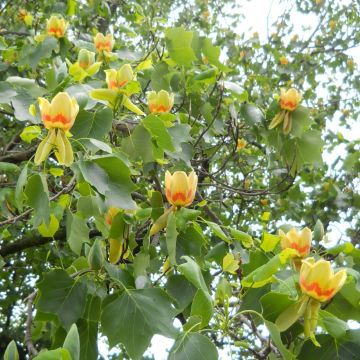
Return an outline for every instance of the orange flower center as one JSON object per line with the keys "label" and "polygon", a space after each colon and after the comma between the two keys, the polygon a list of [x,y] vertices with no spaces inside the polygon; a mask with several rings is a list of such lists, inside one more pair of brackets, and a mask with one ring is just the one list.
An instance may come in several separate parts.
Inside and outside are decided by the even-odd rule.
{"label": "orange flower center", "polygon": [[301,247],[297,243],[293,242],[292,244],[291,242],[291,248],[297,250],[301,255],[301,253],[305,253],[309,252],[310,248],[310,246],[309,245],[305,245]]}
{"label": "orange flower center", "polygon": [[331,298],[333,294],[335,289],[333,288],[326,290],[327,291],[322,290],[318,282],[313,282],[307,285],[303,276],[300,280],[301,287],[307,291],[308,292],[314,291],[319,297],[322,297]]}
{"label": "orange flower center", "polygon": [[287,109],[292,111],[296,109],[297,105],[297,103],[295,102],[283,100],[280,100],[280,105],[282,109]]}
{"label": "orange flower center", "polygon": [[55,34],[57,36],[62,36],[63,34],[63,29],[59,28],[51,27],[48,31],[48,33]]}
{"label": "orange flower center", "polygon": [[124,86],[128,83],[128,80],[124,80],[119,82],[112,80],[109,83],[109,88],[112,89],[116,88],[120,88]]}
{"label": "orange flower center", "polygon": [[104,50],[111,51],[111,42],[109,41],[105,41],[107,42],[97,42],[95,45],[97,50],[99,51]]}
{"label": "orange flower center", "polygon": [[150,112],[155,113],[164,113],[169,111],[171,107],[169,106],[165,107],[167,106],[161,105],[161,104],[157,106],[156,104],[150,104],[149,106]]}
{"label": "orange flower center", "polygon": [[53,117],[52,117],[48,114],[44,114],[42,117],[43,122],[46,123],[50,123],[54,124],[55,123],[59,123],[59,122],[63,124],[63,125],[67,125],[70,123],[70,119],[66,118],[63,114],[60,113]]}

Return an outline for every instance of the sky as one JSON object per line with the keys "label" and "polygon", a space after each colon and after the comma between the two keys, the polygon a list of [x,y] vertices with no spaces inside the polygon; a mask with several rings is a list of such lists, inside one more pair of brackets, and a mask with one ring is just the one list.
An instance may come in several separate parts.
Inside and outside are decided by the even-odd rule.
{"label": "sky", "polygon": [[[241,33],[253,34],[254,32],[258,32],[261,44],[267,41],[267,20],[269,25],[273,23],[283,11],[283,7],[289,5],[289,0],[287,3],[280,6],[277,0],[255,0],[247,1],[241,0],[242,7],[240,11],[244,16],[244,20],[240,22],[238,26],[234,31]],[[317,24],[317,19],[316,15],[300,14],[294,10],[292,16],[294,27],[294,33],[301,34],[304,36],[311,33]],[[152,340],[151,345],[145,354],[153,354],[156,360],[166,360],[169,350],[173,344],[173,340],[159,335],[155,335]],[[329,247],[335,245],[343,235],[344,224],[334,223],[329,227],[325,246]],[[351,140],[355,140],[359,139],[360,130],[360,125],[353,122],[353,126],[352,130],[341,129],[345,139]],[[359,67],[360,65],[360,48],[354,48],[346,52],[352,57]],[[327,125],[327,129],[336,133],[339,129],[338,119],[335,119]],[[325,152],[323,156],[325,162],[331,164],[335,159],[337,155],[333,153]],[[108,350],[106,343],[103,338],[99,344],[99,351],[106,357]],[[221,359],[231,359],[230,353],[226,350],[219,354]],[[326,99],[326,92],[318,94]],[[308,30],[304,31],[302,26],[308,26]],[[347,0],[343,0],[344,3],[351,3]],[[353,324],[356,328],[359,324]],[[354,131],[356,127],[359,131]]]}

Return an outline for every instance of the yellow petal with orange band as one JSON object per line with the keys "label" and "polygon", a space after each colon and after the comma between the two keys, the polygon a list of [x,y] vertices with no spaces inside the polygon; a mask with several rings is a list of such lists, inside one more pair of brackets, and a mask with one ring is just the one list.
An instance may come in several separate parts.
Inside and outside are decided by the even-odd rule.
{"label": "yellow petal with orange band", "polygon": [[133,70],[129,64],[124,64],[119,70],[111,69],[105,70],[106,76],[106,82],[108,86],[109,89],[119,89],[123,87],[135,78],[134,77]]}
{"label": "yellow petal with orange band", "polygon": [[281,245],[282,249],[290,248],[296,250],[297,254],[296,254],[291,257],[305,257],[309,254],[311,246],[312,236],[311,230],[306,227],[299,232],[294,228],[285,234],[282,230],[279,230],[279,235],[281,238]]}
{"label": "yellow petal with orange band", "polygon": [[320,259],[316,263],[314,258],[309,258],[302,261],[302,265],[300,271],[300,286],[303,293],[321,302],[329,300],[339,291],[346,281],[347,274],[345,269],[338,271],[335,275],[330,263],[331,262]]}
{"label": "yellow petal with orange band", "polygon": [[104,51],[111,52],[113,48],[114,44],[113,36],[110,33],[105,36],[101,33],[99,31],[94,38],[94,44],[97,52]]}
{"label": "yellow petal with orange band", "polygon": [[47,129],[51,129],[56,128],[66,131],[70,130],[73,125],[79,110],[79,107],[75,98],[76,97],[71,98],[66,92],[59,92],[53,99],[51,103],[46,99],[42,97],[38,98],[41,115],[44,125]]}
{"label": "yellow petal with orange band", "polygon": [[285,89],[281,89],[280,100],[280,105],[281,109],[292,111],[294,111],[298,106],[300,102],[302,97],[300,93],[296,90],[296,89],[292,88],[286,91]]}
{"label": "yellow petal with orange band", "polygon": [[165,187],[167,200],[173,205],[178,206],[189,206],[193,202],[195,195],[197,186],[197,182],[198,178],[193,170],[189,175],[182,171],[177,171],[172,175],[167,171],[165,175]]}
{"label": "yellow petal with orange band", "polygon": [[47,19],[47,34],[58,38],[64,37],[65,32],[67,28],[68,24],[62,17],[60,17],[53,15],[53,17],[52,15],[48,21]]}
{"label": "yellow petal with orange band", "polygon": [[160,90],[157,94],[155,91],[150,91],[147,95],[148,103],[150,112],[153,113],[166,113],[170,111],[173,106],[174,100],[174,94],[172,93],[169,94],[168,92],[164,90]]}

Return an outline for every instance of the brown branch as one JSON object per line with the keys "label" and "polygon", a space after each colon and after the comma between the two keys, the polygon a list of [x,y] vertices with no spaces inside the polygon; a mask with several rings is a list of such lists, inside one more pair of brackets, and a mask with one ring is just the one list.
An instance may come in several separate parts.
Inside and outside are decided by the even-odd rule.
{"label": "brown branch", "polygon": [[[51,201],[57,199],[60,195],[65,194],[69,192],[74,188],[76,181],[76,177],[74,176],[66,186],[59,192],[54,195],[55,196],[50,197],[49,201]],[[8,224],[12,224],[19,220],[23,219],[24,218],[34,210],[31,208],[16,216],[1,222],[0,223],[0,227]]]}
{"label": "brown branch", "polygon": [[32,147],[28,149],[21,152],[8,153],[8,154],[1,156],[0,157],[0,162],[18,163],[29,160],[33,155],[35,153],[36,147]]}
{"label": "brown branch", "polygon": [[26,32],[10,31],[4,30],[6,31],[0,31],[0,36],[7,35],[26,36],[30,35],[30,33]]}
{"label": "brown branch", "polygon": [[30,294],[25,300],[26,302],[27,300],[27,315],[26,324],[25,337],[25,341],[28,351],[30,358],[39,354],[35,347],[32,341],[31,327],[32,327],[33,313],[32,309],[34,300],[36,296],[37,292],[36,290]]}

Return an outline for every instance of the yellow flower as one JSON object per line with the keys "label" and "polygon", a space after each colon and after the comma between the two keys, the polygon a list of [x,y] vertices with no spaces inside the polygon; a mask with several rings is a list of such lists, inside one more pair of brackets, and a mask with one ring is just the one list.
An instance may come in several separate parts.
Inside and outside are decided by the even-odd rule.
{"label": "yellow flower", "polygon": [[19,12],[19,19],[23,21],[28,27],[32,26],[33,18],[33,16],[24,9],[20,9]]}
{"label": "yellow flower", "polygon": [[335,29],[337,24],[335,20],[330,20],[329,22],[329,26],[331,30],[334,30]]}
{"label": "yellow flower", "polygon": [[169,171],[166,171],[165,178],[165,188],[167,200],[174,206],[189,206],[193,201],[195,196],[197,185],[198,177],[193,170],[189,175],[182,171],[177,171],[171,175]]}
{"label": "yellow flower", "polygon": [[92,52],[85,49],[81,49],[79,52],[78,57],[78,62],[80,67],[84,69],[86,69],[93,64],[94,64],[95,60],[95,53]]}
{"label": "yellow flower", "polygon": [[279,60],[280,64],[283,65],[288,65],[289,62],[286,56],[281,56]]}
{"label": "yellow flower", "polygon": [[339,291],[346,281],[347,274],[345,269],[338,271],[335,275],[330,263],[331,262],[320,259],[316,263],[314,258],[309,258],[302,261],[302,265],[300,271],[300,286],[303,293],[321,302],[329,300]]}
{"label": "yellow flower", "polygon": [[299,232],[294,228],[285,234],[282,230],[279,230],[279,235],[281,238],[281,245],[282,249],[290,248],[296,250],[297,254],[292,257],[300,257],[304,258],[309,254],[311,246],[312,234],[309,228],[306,227]]}
{"label": "yellow flower", "polygon": [[66,92],[59,92],[53,99],[50,104],[45,98],[39,98],[39,107],[44,125],[49,131],[46,137],[40,143],[36,151],[34,161],[37,166],[48,158],[49,153],[53,150],[60,165],[70,166],[73,162],[73,153],[71,145],[65,133],[67,131],[71,128],[79,111],[79,107],[75,98],[71,98]]}
{"label": "yellow flower", "polygon": [[166,90],[162,90],[157,93],[154,91],[150,91],[147,95],[148,102],[149,108],[151,113],[168,113],[171,109],[173,105],[174,101],[174,94],[172,93],[169,94]]}
{"label": "yellow flower", "polygon": [[105,36],[101,33],[99,31],[94,38],[94,44],[97,52],[105,51],[110,52],[112,51],[114,44],[113,36],[110,33]]}
{"label": "yellow flower", "polygon": [[109,89],[118,89],[123,87],[135,78],[131,67],[129,64],[124,64],[118,71],[114,69],[105,70],[106,76],[106,81]]}
{"label": "yellow flower", "polygon": [[76,97],[71,98],[66,92],[60,92],[52,99],[51,104],[47,99],[40,97],[38,98],[41,115],[44,126],[48,129],[58,128],[67,131],[73,126],[74,122],[79,110],[79,107],[75,98]]}
{"label": "yellow flower", "polygon": [[247,144],[247,141],[245,139],[241,138],[242,139],[238,139],[237,144],[237,149],[238,151],[245,148]]}
{"label": "yellow flower", "polygon": [[76,63],[72,64],[68,61],[69,69],[69,74],[77,81],[81,81],[87,77],[96,74],[99,70],[102,63],[100,62],[95,62],[95,53],[89,51],[85,49],[80,49],[78,56],[78,60]]}
{"label": "yellow flower", "polygon": [[59,16],[52,15],[48,21],[47,19],[47,31],[48,35],[54,36],[58,38],[60,38],[64,37],[65,32],[68,25],[68,23],[61,17],[57,17]]}
{"label": "yellow flower", "polygon": [[301,100],[301,95],[296,89],[292,88],[288,89],[290,90],[285,91],[285,89],[281,89],[280,100],[280,105],[281,109],[292,111],[296,109],[299,104]]}

